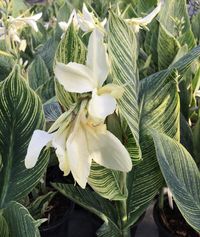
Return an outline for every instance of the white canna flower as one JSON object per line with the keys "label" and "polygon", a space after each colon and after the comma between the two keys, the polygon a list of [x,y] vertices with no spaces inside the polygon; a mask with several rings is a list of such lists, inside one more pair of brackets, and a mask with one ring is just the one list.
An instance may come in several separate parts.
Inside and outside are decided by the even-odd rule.
{"label": "white canna flower", "polygon": [[38,130],[35,131],[31,139],[25,159],[25,164],[26,168],[31,168],[35,166],[41,150],[45,146],[51,146],[55,148],[55,151],[59,161],[59,166],[66,176],[71,172],[76,182],[83,188],[85,188],[90,171],[92,160],[101,165],[110,169],[126,172],[130,171],[132,167],[132,163],[129,154],[126,149],[116,137],[106,129],[106,125],[102,123],[98,124],[94,124],[93,121],[86,117],[86,103],[83,102],[80,110],[74,121],[69,123],[64,122],[66,118],[66,114],[62,114],[51,130],[55,130],[57,128],[56,132],[50,133]]}
{"label": "white canna flower", "polygon": [[163,0],[160,0],[158,3],[156,8],[150,13],[146,16],[142,18],[143,17],[136,18],[126,19],[126,23],[127,22],[132,26],[133,26],[136,32],[138,32],[141,26],[145,27],[146,26],[153,20],[160,11],[163,4]]}
{"label": "white canna flower", "polygon": [[93,30],[98,27],[99,28],[102,30],[103,30],[105,25],[107,21],[106,17],[101,23],[94,15],[93,12],[89,12],[84,2],[83,4],[82,13],[77,14],[77,18],[80,28],[85,32],[89,32]]}
{"label": "white canna flower", "polygon": [[13,28],[17,29],[17,30],[22,28],[27,24],[33,28],[36,32],[38,32],[37,21],[38,20],[41,18],[42,14],[43,13],[39,13],[37,14],[32,16],[26,17],[20,17],[20,16],[16,18],[14,18],[11,16],[9,17],[9,21],[11,25]]}
{"label": "white canna flower", "polygon": [[71,14],[69,18],[68,22],[66,22],[62,21],[58,23],[60,27],[63,31],[64,32],[66,32],[71,23],[73,22],[74,26],[78,28],[78,22],[77,15],[75,9],[74,9]]}
{"label": "white canna flower", "polygon": [[95,28],[92,33],[89,39],[88,50],[86,65],[79,64],[74,62],[71,62],[66,65],[62,63],[57,63],[54,70],[55,75],[59,82],[59,83],[63,85],[66,91],[71,92],[79,93],[92,92],[92,98],[89,102],[88,111],[91,116],[98,119],[104,120],[107,116],[115,111],[116,107],[116,98],[119,98],[123,93],[123,89],[119,86],[111,84],[104,86],[103,85],[108,75],[109,71],[108,57],[106,51],[106,47],[103,41],[103,33],[96,28]]}

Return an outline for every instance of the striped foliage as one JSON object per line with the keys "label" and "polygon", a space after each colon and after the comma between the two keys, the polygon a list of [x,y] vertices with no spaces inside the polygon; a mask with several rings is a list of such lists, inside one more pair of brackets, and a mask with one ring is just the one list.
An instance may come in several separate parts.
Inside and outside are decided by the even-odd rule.
{"label": "striped foliage", "polygon": [[180,47],[180,45],[179,43],[174,36],[163,27],[161,23],[159,28],[158,43],[157,47],[158,55],[158,66],[159,70],[166,69],[173,61]]}
{"label": "striped foliage", "polygon": [[164,2],[164,6],[163,6],[159,15],[159,21],[162,25],[172,36],[176,37],[179,42],[182,46],[187,43],[189,49],[192,49],[195,45],[195,39],[193,34],[191,30],[190,20],[189,17],[186,4],[186,0],[167,0]]}
{"label": "striped foliage", "polygon": [[120,178],[121,173],[117,171],[111,170],[97,164],[98,163],[93,162],[91,167],[90,174],[88,181],[88,184],[99,194],[103,197],[104,197],[110,200],[121,200],[126,198],[127,194],[123,192],[122,188],[120,184]]}
{"label": "striped foliage", "polygon": [[9,231],[9,235],[4,237],[40,237],[40,234],[38,228],[39,223],[36,222],[32,217],[26,208],[19,203],[12,201],[12,203],[11,201],[5,210],[4,208],[3,215],[7,223],[7,224]]}
{"label": "striped foliage", "polygon": [[177,205],[183,216],[186,220],[196,231],[200,232],[200,173],[193,159],[189,153],[181,144],[164,134],[156,132],[155,130],[152,130],[152,134],[154,141],[158,161],[166,182],[172,193],[175,201]]}
{"label": "striped foliage", "polygon": [[111,62],[111,71],[113,82],[124,87],[125,91],[122,98],[118,102],[118,106],[121,113],[127,122],[129,126],[136,144],[135,152],[131,156],[134,162],[141,159],[141,154],[139,144],[139,117],[138,94],[138,84],[139,84],[137,72],[137,66],[136,62],[137,58],[137,41],[136,37],[134,33],[124,21],[113,13],[111,13],[109,19],[108,45],[109,54]]}
{"label": "striped foliage", "polygon": [[[134,167],[132,171],[128,175],[128,191],[129,193],[127,203],[129,218],[127,225],[130,225],[137,220],[137,219],[147,207],[155,195],[156,195],[163,183],[163,180],[157,160],[153,141],[148,129],[152,127],[179,141],[179,110],[180,110],[179,106],[178,87],[178,81],[177,81],[200,55],[200,46],[198,46],[185,55],[167,69],[154,74],[142,80],[140,86],[140,92],[139,96],[140,100],[140,108],[141,113],[140,118],[140,141],[143,157],[143,161],[138,165]],[[179,76],[177,79],[177,71]]]}
{"label": "striped foliage", "polygon": [[3,215],[1,213],[0,215],[0,231],[1,237],[9,237],[9,231],[7,223]]}
{"label": "striped foliage", "polygon": [[153,127],[158,130],[163,132],[174,138],[179,139],[179,111],[180,109],[176,78],[176,71],[163,77],[159,72],[155,77],[148,78],[141,81],[140,94],[141,117],[140,126],[140,141],[143,157],[143,161],[136,165],[130,173],[128,173],[128,191],[129,193],[127,201],[127,205],[129,216],[129,224],[136,220],[138,215],[143,213],[145,209],[163,185],[163,179],[156,157],[153,141],[149,133],[149,128]]}
{"label": "striped foliage", "polygon": [[[79,37],[72,24],[68,29],[66,33],[63,36],[59,44],[55,57],[56,61],[66,64],[70,62],[76,62],[82,64],[84,64],[86,56],[86,48],[85,46]],[[78,94],[74,93],[68,93],[60,83],[59,83],[57,79],[55,82],[56,96],[58,100],[65,109],[69,109],[72,104],[77,101],[78,97]]]}
{"label": "striped foliage", "polygon": [[24,160],[29,142],[34,130],[37,129],[42,129],[44,126],[44,117],[40,100],[36,94],[30,89],[25,81],[21,76],[19,67],[15,66],[9,77],[0,84],[0,154],[3,166],[0,173],[0,208],[4,207],[12,200],[19,200],[30,192],[35,185],[39,182],[44,172],[48,162],[48,152],[43,152],[37,164],[33,169],[29,170],[25,169]]}

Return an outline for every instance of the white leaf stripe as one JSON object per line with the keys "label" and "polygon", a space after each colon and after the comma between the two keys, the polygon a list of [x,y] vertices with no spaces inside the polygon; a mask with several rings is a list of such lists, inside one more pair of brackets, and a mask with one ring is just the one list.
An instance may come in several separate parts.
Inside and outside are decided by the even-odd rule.
{"label": "white leaf stripe", "polygon": [[122,98],[118,101],[119,109],[126,120],[130,128],[134,138],[136,142],[137,148],[134,158],[135,161],[141,159],[141,154],[139,144],[139,118],[138,95],[138,86],[139,82],[138,80],[136,63],[137,57],[137,41],[134,33],[130,29],[124,21],[118,17],[113,13],[111,12],[109,20],[108,46],[109,53],[111,61],[111,71],[113,82],[119,85],[124,86],[125,91]]}
{"label": "white leaf stripe", "polygon": [[10,234],[9,237],[40,237],[40,234],[38,229],[36,226],[36,222],[32,217],[26,208],[19,203],[13,201],[9,203],[6,209],[5,208],[3,214],[5,218],[8,225],[9,230]]}
{"label": "white leaf stripe", "polygon": [[18,200],[30,192],[33,187],[39,182],[47,164],[48,159],[47,154],[49,153],[43,153],[43,156],[33,170],[26,170],[24,163],[27,147],[33,132],[37,128],[43,129],[44,123],[44,117],[41,103],[38,97],[27,85],[24,79],[20,75],[18,66],[15,67],[8,78],[1,83],[0,92],[0,149],[3,165],[0,175],[0,206],[2,207],[12,200]]}
{"label": "white leaf stripe", "polygon": [[101,166],[94,162],[93,161],[91,168],[90,175],[88,180],[88,184],[99,194],[103,197],[104,197],[111,200],[121,200],[126,198],[126,196],[122,191],[120,187],[119,176],[120,178],[120,172],[107,169]]}

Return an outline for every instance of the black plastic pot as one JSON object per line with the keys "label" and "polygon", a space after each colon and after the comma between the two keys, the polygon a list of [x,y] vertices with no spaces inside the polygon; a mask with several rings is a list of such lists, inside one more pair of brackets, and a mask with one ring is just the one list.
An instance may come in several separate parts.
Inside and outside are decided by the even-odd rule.
{"label": "black plastic pot", "polygon": [[139,225],[142,221],[144,219],[145,213],[144,213],[133,226],[132,225],[130,230],[131,232],[131,237],[135,237],[137,229]]}
{"label": "black plastic pot", "polygon": [[[163,222],[161,218],[161,213],[158,204],[158,199],[154,206],[153,213],[154,220],[156,224],[158,229],[159,237],[179,237],[184,235],[182,235],[176,234],[174,228],[173,231],[167,228],[167,227]],[[180,216],[176,219],[185,223],[184,226],[188,226],[187,228],[187,232],[189,233],[186,233],[186,231],[184,236],[189,237],[199,237],[200,235],[195,231],[186,223],[181,214],[179,214]],[[174,207],[174,209],[180,213],[177,208],[175,204]],[[181,231],[184,231],[184,228],[182,228]],[[166,199],[165,197],[165,203],[166,201],[167,197]],[[167,208],[169,208],[168,206]],[[174,213],[174,210],[173,211]]]}
{"label": "black plastic pot", "polygon": [[156,225],[157,225],[159,237],[174,237],[174,235],[170,233],[170,232],[163,224],[161,220],[159,208],[158,203],[158,201],[157,201],[154,206],[153,211],[153,217]]}
{"label": "black plastic pot", "polygon": [[95,215],[84,209],[78,206],[76,206],[73,211],[68,221],[68,226],[66,234],[66,237],[96,237],[96,233],[97,231],[103,223],[103,221]]}
{"label": "black plastic pot", "polygon": [[65,212],[63,216],[60,218],[59,218],[57,222],[53,224],[48,226],[42,225],[41,225],[39,229],[40,229],[40,233],[41,237],[66,237],[66,235],[68,227],[68,222],[70,218],[74,208],[74,203],[69,200],[68,201],[68,207]]}

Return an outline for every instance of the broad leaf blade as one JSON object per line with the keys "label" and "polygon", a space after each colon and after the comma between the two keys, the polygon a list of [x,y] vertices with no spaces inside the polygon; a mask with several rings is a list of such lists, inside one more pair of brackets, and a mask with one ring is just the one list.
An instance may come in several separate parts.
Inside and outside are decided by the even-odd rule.
{"label": "broad leaf blade", "polygon": [[166,135],[157,132],[153,129],[152,134],[156,150],[157,158],[164,177],[166,182],[172,193],[175,201],[179,209],[186,220],[194,229],[200,232],[200,177],[200,173],[192,157],[183,146]]}
{"label": "broad leaf blade", "polygon": [[130,225],[143,213],[145,209],[159,191],[163,184],[163,180],[157,160],[152,138],[151,137],[148,130],[151,126],[165,133],[174,138],[179,139],[180,132],[179,129],[179,119],[180,111],[179,99],[177,90],[176,73],[174,72],[171,74],[163,77],[161,73],[156,74],[155,76],[141,81],[140,94],[141,115],[140,128],[140,141],[143,157],[143,161],[136,165],[130,173],[128,173],[128,189],[129,195],[127,200],[127,204],[129,216],[129,223]]}
{"label": "broad leaf blade", "polygon": [[0,215],[0,231],[1,237],[9,237],[9,231],[7,223],[5,219],[1,213]]}
{"label": "broad leaf blade", "polygon": [[44,116],[42,110],[42,106],[38,96],[30,89],[24,79],[21,76],[17,65],[11,73],[8,78],[3,81],[0,85],[0,151],[3,167],[0,173],[0,207],[4,207],[10,200],[18,200],[27,195],[40,180],[44,172],[48,162],[48,152],[43,152],[38,162],[34,168],[30,170],[26,169],[24,164],[24,160],[29,142],[34,130],[37,129],[42,129],[44,126]]}
{"label": "broad leaf blade", "polygon": [[167,31],[171,33],[175,38],[177,38],[181,45],[187,44],[189,49],[192,49],[195,45],[195,41],[194,36],[191,30],[190,21],[188,13],[186,4],[186,0],[166,0],[165,2],[164,0],[164,5],[161,9],[161,11],[159,15],[159,19],[160,23],[164,26]]}
{"label": "broad leaf blade", "polygon": [[173,61],[179,49],[180,45],[179,43],[173,35],[169,32],[168,32],[161,23],[159,29],[158,43],[157,47],[158,53],[158,62],[159,70],[166,69]]}
{"label": "broad leaf blade", "polygon": [[91,167],[90,174],[88,181],[88,184],[101,196],[110,200],[122,200],[126,198],[127,197],[127,193],[124,193],[121,187],[120,182],[120,177],[121,173],[117,171],[111,170],[101,166],[94,162],[93,162]]}
{"label": "broad leaf blade", "polygon": [[135,155],[133,159],[137,161],[141,159],[141,154],[139,144],[139,117],[138,94],[138,80],[136,60],[137,60],[137,42],[136,37],[134,33],[124,21],[113,13],[111,13],[109,20],[108,46],[111,63],[111,71],[113,82],[124,87],[125,91],[122,98],[118,102],[119,109],[121,113],[126,120],[130,128],[136,144]]}
{"label": "broad leaf blade", "polygon": [[28,68],[28,78],[30,87],[34,90],[38,89],[41,86],[49,80],[50,78],[48,71],[48,70],[43,59],[38,55],[30,65]]}
{"label": "broad leaf blade", "polygon": [[40,235],[36,222],[32,217],[26,208],[20,204],[16,202],[12,201],[13,202],[10,202],[6,209],[5,208],[3,214],[7,222],[10,233],[9,237],[40,237]]}

